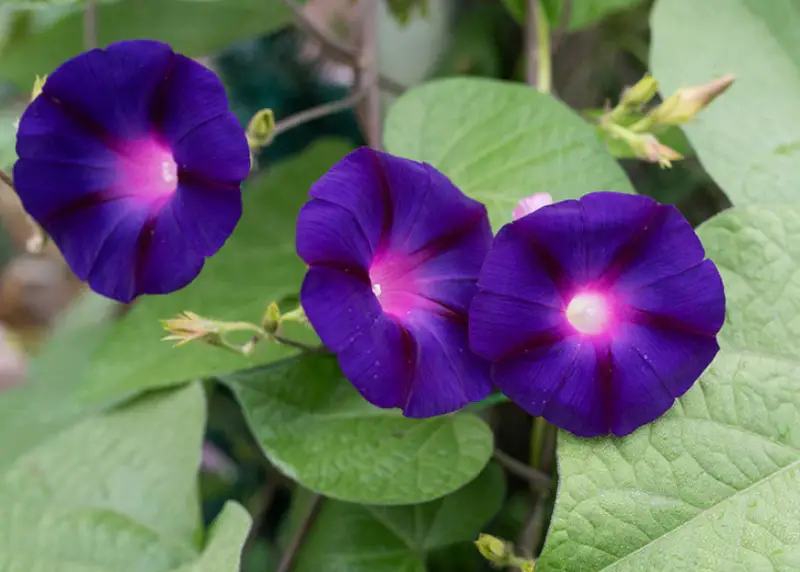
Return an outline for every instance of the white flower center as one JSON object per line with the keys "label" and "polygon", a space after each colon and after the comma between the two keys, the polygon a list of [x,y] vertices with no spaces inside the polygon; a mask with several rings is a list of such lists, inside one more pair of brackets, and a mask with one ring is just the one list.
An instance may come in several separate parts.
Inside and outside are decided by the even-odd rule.
{"label": "white flower center", "polygon": [[610,311],[608,303],[603,295],[592,293],[583,293],[575,296],[568,305],[566,311],[566,316],[568,321],[578,332],[591,335],[599,334],[605,331],[608,326],[610,315]]}

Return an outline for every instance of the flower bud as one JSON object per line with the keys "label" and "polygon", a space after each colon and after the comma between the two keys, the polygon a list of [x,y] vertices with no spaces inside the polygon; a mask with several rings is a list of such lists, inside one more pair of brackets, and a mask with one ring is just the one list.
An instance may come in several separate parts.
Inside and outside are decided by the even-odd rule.
{"label": "flower bud", "polygon": [[664,168],[670,168],[672,161],[684,159],[682,155],[673,149],[661,143],[652,135],[646,134],[633,139],[629,142],[634,153],[640,158],[653,163],[657,163]]}
{"label": "flower bud", "polygon": [[546,193],[537,193],[521,200],[514,209],[512,213],[514,221],[535,211],[544,206],[552,204],[553,200],[550,194]]}
{"label": "flower bud", "polygon": [[475,542],[476,547],[482,556],[491,563],[499,565],[507,565],[513,556],[513,553],[508,543],[496,537],[486,534],[480,534],[478,538]]}
{"label": "flower bud", "polygon": [[655,95],[658,89],[658,81],[649,74],[646,75],[634,85],[627,88],[623,91],[620,101],[621,105],[631,108],[638,108],[648,103]]}
{"label": "flower bud", "polygon": [[735,75],[727,74],[722,77],[702,85],[681,88],[650,113],[651,124],[664,126],[669,125],[678,125],[688,122],[704,109],[716,98],[726,91],[735,81]]}
{"label": "flower bud", "polygon": [[269,144],[275,125],[274,112],[270,109],[264,109],[257,112],[248,123],[246,133],[248,142],[251,148],[256,147],[263,147]]}
{"label": "flower bud", "polygon": [[279,307],[277,303],[272,302],[268,307],[263,317],[261,326],[267,333],[274,334],[279,328],[281,320],[281,316]]}

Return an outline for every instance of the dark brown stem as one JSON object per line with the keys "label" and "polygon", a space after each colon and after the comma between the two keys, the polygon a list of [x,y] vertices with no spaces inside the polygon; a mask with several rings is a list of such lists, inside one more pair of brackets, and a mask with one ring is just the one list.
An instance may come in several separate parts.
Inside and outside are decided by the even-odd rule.
{"label": "dark brown stem", "polygon": [[363,107],[363,118],[365,138],[370,146],[376,149],[381,149],[381,114],[377,56],[378,50],[377,32],[378,28],[378,0],[369,0],[364,4],[362,27],[362,45],[359,63],[361,75],[360,79],[367,92]]}
{"label": "dark brown stem", "polygon": [[495,448],[493,455],[494,459],[504,468],[509,472],[521,478],[529,483],[533,489],[542,491],[551,489],[552,481],[548,474],[533,468],[526,464]]}
{"label": "dark brown stem", "polygon": [[297,530],[290,540],[278,567],[277,572],[290,572],[295,562],[301,548],[304,542],[311,530],[322,507],[324,497],[318,494],[315,494]]}
{"label": "dark brown stem", "polygon": [[367,90],[362,87],[341,100],[330,102],[324,104],[295,114],[281,120],[277,121],[271,135],[273,139],[279,135],[291,129],[306,123],[343,111],[352,107],[362,100],[367,95]]}
{"label": "dark brown stem", "polygon": [[97,0],[86,0],[83,13],[83,39],[84,49],[88,51],[98,46],[98,27]]}
{"label": "dark brown stem", "polygon": [[253,520],[250,532],[245,543],[242,553],[246,553],[250,549],[257,538],[262,524],[273,502],[275,495],[279,488],[281,481],[278,474],[273,472],[267,475],[264,486],[258,491],[252,503],[248,508]]}

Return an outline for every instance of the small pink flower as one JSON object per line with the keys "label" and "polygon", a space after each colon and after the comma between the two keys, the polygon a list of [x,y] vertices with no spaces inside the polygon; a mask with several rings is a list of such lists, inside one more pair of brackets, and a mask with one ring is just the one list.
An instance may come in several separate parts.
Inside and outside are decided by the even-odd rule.
{"label": "small pink flower", "polygon": [[513,219],[516,220],[525,216],[545,206],[552,204],[553,200],[550,194],[546,193],[537,193],[529,197],[522,199],[513,210]]}

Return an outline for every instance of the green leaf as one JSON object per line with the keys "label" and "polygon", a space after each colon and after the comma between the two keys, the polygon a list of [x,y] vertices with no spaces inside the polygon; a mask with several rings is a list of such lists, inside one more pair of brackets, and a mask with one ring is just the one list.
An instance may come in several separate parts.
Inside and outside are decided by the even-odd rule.
{"label": "green leaf", "polygon": [[484,526],[500,509],[504,497],[505,485],[503,472],[496,465],[489,465],[478,477],[461,489],[441,499],[422,504],[392,507],[361,505],[332,501],[326,501],[299,555],[296,568],[296,572],[317,572],[323,570],[340,570],[350,572],[425,572],[425,557],[428,552],[460,542],[473,541]]}
{"label": "green leaf", "polygon": [[724,190],[734,204],[796,201],[798,197],[796,185],[800,171],[800,45],[797,41],[795,23],[800,17],[800,5],[792,0],[711,0],[700,2],[693,0],[662,0],[657,3],[652,16],[653,40],[651,59],[654,74],[661,83],[662,93],[669,94],[682,86],[705,83],[727,73],[735,73],[736,83],[705,110],[685,130],[704,168]]}
{"label": "green leaf", "polygon": [[579,197],[589,192],[603,190],[634,191],[620,166],[608,152],[593,127],[562,103],[525,85],[473,78],[459,78],[435,81],[406,91],[389,110],[385,131],[386,148],[392,153],[431,164],[445,173],[468,195],[485,203],[495,230],[511,220],[513,208],[520,199],[541,192],[548,192],[557,200]]}
{"label": "green leaf", "polygon": [[72,392],[89,365],[91,356],[114,325],[114,319],[118,304],[90,291],[76,300],[59,318],[54,328],[53,332],[31,362],[29,375],[31,383],[48,392],[58,391]]}
{"label": "green leaf", "polygon": [[[205,404],[201,386],[195,384],[176,390],[149,396],[111,412],[77,416],[63,400],[43,401],[38,393],[24,390],[7,393],[0,405],[0,502],[4,517],[0,523],[0,570],[57,570],[61,572],[165,572],[193,563],[200,557],[195,540],[200,517],[195,486],[205,419]],[[228,535],[238,534],[242,543],[246,533],[240,519],[237,528],[226,522],[221,525]],[[233,562],[225,568],[215,568],[215,572],[236,572]],[[42,418],[58,419],[43,429]],[[37,440],[26,434],[33,427]]]}
{"label": "green leaf", "polygon": [[333,356],[309,356],[227,376],[223,381],[233,390],[243,407],[248,423],[268,458],[285,474],[307,488],[330,497],[353,502],[379,504],[405,504],[428,501],[454,491],[473,479],[489,461],[493,445],[491,431],[484,421],[474,415],[462,413],[421,420],[406,419],[396,410],[379,409],[366,402],[342,376]]}
{"label": "green leaf", "polygon": [[[288,24],[291,15],[281,0],[217,0],[200,2],[187,0],[122,0],[99,4],[98,9],[98,32],[101,46],[124,39],[149,38],[168,42],[178,51],[192,57],[211,54],[235,42],[251,37],[270,33]],[[0,74],[22,89],[29,90],[36,74],[48,74],[63,61],[83,51],[82,16],[80,7],[65,11],[65,15],[43,30],[36,27],[25,29],[6,44],[0,53]]]}
{"label": "green leaf", "polygon": [[[571,0],[570,5],[568,31],[575,31],[593,25],[609,15],[632,8],[644,0]],[[555,28],[560,27],[565,0],[540,0],[551,26]],[[508,10],[520,24],[524,25],[526,12],[526,0],[503,0]]]}
{"label": "green leaf", "polygon": [[727,321],[720,336],[721,352],[699,381],[664,417],[623,439],[581,440],[562,433],[558,444],[561,480],[553,524],[537,571],[607,572],[774,570],[800,569],[800,396],[797,386],[800,375],[800,293],[796,260],[800,258],[800,210],[785,206],[778,208],[751,207],[726,211],[701,226],[699,232],[708,252],[723,274],[727,297]]}
{"label": "green leaf", "polygon": [[252,521],[250,516],[244,508],[233,502],[228,502],[212,525],[207,545],[199,560],[195,562],[180,568],[177,572],[239,572],[241,564],[241,552],[250,530]]}
{"label": "green leaf", "polygon": [[213,319],[259,321],[269,302],[297,294],[306,267],[295,254],[294,225],[300,206],[305,202],[310,185],[350,149],[345,144],[337,141],[315,143],[303,153],[275,166],[268,175],[257,178],[246,185],[244,215],[237,229],[220,252],[209,260],[200,276],[185,289],[167,296],[145,297],[119,322],[99,349],[79,390],[87,403],[103,403],[140,392],[270,362],[295,352],[280,345],[262,345],[248,358],[200,343],[175,348],[172,343],[160,340],[166,334],[158,321],[188,310]]}

